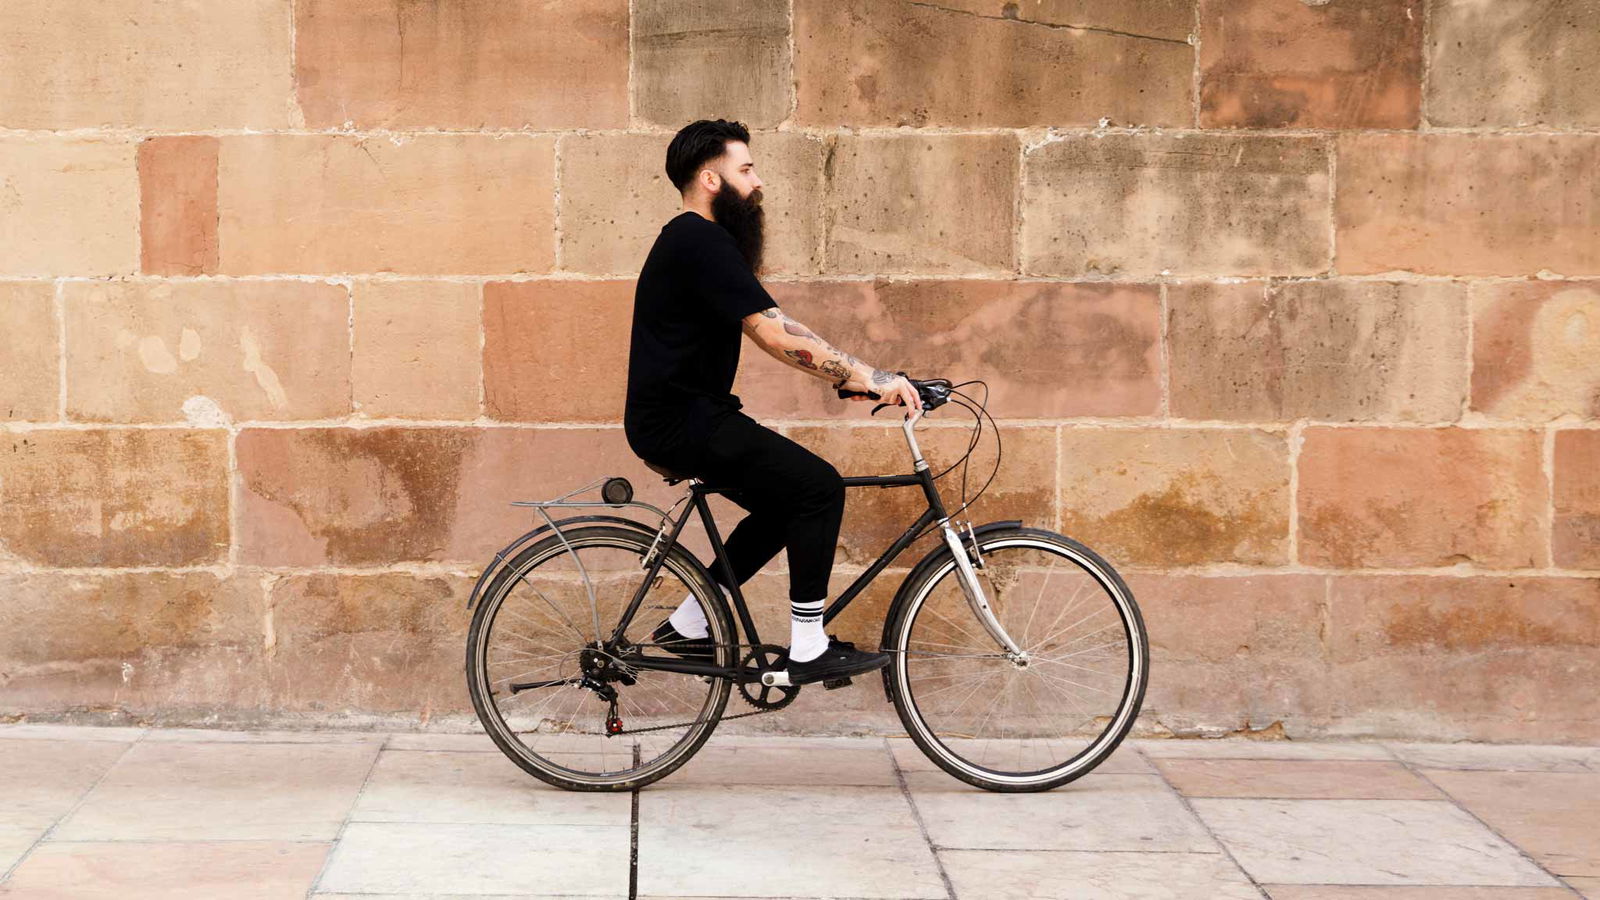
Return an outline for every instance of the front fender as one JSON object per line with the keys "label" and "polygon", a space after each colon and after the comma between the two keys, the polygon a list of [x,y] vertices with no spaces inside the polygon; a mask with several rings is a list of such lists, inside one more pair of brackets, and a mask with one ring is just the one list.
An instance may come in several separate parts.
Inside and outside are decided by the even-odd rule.
{"label": "front fender", "polygon": [[[492,573],[516,550],[542,534],[551,530],[550,524],[546,523],[520,536],[495,554],[494,558],[485,568],[478,578],[467,602],[467,609],[472,610],[478,600],[482,589]],[[657,533],[636,520],[621,516],[602,514],[595,514],[555,519],[558,525],[602,522],[631,527],[653,536]]]}
{"label": "front fender", "polygon": [[[909,602],[908,597],[911,586],[918,584],[927,571],[950,557],[950,549],[941,539],[915,564],[898,589],[886,613],[879,647],[889,647],[891,634],[904,607]],[[978,536],[993,531],[1022,527],[1022,520],[999,520],[972,527],[972,534]],[[892,702],[890,665],[879,670],[882,674],[883,683],[886,699]]]}

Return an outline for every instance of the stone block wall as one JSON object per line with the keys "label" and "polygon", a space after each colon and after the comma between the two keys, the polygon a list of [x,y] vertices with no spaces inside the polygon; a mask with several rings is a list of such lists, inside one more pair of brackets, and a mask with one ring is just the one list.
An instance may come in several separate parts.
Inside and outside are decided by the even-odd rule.
{"label": "stone block wall", "polygon": [[[530,521],[507,501],[555,496],[604,473],[630,476],[646,500],[676,496],[630,456],[620,426],[633,278],[658,227],[679,208],[661,165],[670,134],[697,116],[745,120],[770,203],[769,289],[793,315],[869,362],[922,376],[987,379],[1006,454],[973,519],[1018,517],[1083,539],[1125,572],[1147,616],[1155,662],[1140,733],[1356,735],[1539,741],[1600,740],[1600,109],[1600,37],[1593,0],[943,0],[585,0],[416,4],[397,0],[114,0],[93,12],[45,0],[0,5],[0,718],[182,722],[423,724],[471,717],[461,672],[466,592],[491,553]],[[898,429],[753,351],[736,387],[751,413],[857,475],[907,469]],[[915,514],[901,491],[852,495],[833,588],[841,590]],[[756,727],[803,731],[899,727],[873,687],[811,696]],[[844,636],[873,642],[884,609],[907,556],[837,622]],[[750,585],[761,622],[785,639],[783,556]],[[923,445],[937,464],[965,446],[966,425],[954,410],[929,417]],[[986,475],[994,455],[986,439],[972,470]]]}

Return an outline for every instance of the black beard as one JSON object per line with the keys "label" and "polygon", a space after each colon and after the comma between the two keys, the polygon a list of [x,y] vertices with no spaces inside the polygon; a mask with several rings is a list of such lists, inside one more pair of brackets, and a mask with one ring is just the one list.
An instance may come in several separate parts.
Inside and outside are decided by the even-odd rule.
{"label": "black beard", "polygon": [[764,248],[764,210],[760,204],[761,194],[759,189],[753,190],[748,197],[741,197],[732,185],[724,181],[722,187],[711,198],[711,210],[715,221],[731,233],[753,273],[760,270]]}

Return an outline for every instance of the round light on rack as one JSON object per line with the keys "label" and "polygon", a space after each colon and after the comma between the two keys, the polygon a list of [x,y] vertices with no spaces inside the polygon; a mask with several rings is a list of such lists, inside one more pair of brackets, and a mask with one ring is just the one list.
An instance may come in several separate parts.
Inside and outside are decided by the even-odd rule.
{"label": "round light on rack", "polygon": [[601,489],[601,494],[605,502],[612,504],[623,504],[631,501],[633,497],[633,489],[629,481],[625,477],[615,476],[606,480]]}

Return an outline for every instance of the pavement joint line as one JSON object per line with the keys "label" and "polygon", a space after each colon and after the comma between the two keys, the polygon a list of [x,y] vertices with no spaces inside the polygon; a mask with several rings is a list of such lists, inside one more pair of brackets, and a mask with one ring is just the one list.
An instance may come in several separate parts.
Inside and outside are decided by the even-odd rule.
{"label": "pavement joint line", "polygon": [[[1421,771],[1409,761],[1402,758],[1397,761],[1415,776],[1422,779],[1435,788],[1453,806],[1469,816],[1487,830],[1516,851],[1526,861],[1555,881],[1558,886],[1566,888],[1573,896],[1583,896],[1562,877],[1551,871],[1534,858],[1519,844],[1503,834],[1454,797],[1448,790]],[[1486,771],[1484,770],[1451,770],[1455,771]],[[1492,773],[1506,770],[1486,770]]]}
{"label": "pavement joint line", "polygon": [[1171,783],[1152,757],[1146,756],[1138,746],[1130,747],[1155,773],[1161,784],[1175,796],[1183,807],[1220,849],[1222,853],[1248,881],[1257,891],[1264,900],[1271,900],[1270,895],[1257,879],[1239,862],[1225,842],[1224,843],[1192,806],[1189,799]]}
{"label": "pavement joint line", "polygon": [[16,861],[13,865],[0,874],[0,885],[4,885],[42,843],[47,841],[60,823],[67,820],[78,811],[93,791],[97,789],[110,773],[132,750],[135,746],[143,742],[151,731],[146,728],[135,740],[124,743],[124,749],[106,767],[89,787],[83,791],[70,808],[52,822]]}
{"label": "pavement joint line", "polygon": [[[375,751],[368,769],[354,798],[350,802],[339,828],[332,841],[328,842],[328,851],[320,870],[307,889],[306,897],[311,898],[316,894],[331,864],[358,806],[382,756],[392,736],[386,733],[383,740],[375,743]],[[374,743],[359,742],[357,746],[374,746]]]}
{"label": "pavement joint line", "polygon": [[905,777],[887,737],[882,739],[882,750],[887,754],[895,775],[901,794],[907,803],[933,860],[950,900],[957,898],[953,883],[946,870],[939,854],[939,849],[932,840],[914,797],[910,791]]}
{"label": "pavement joint line", "polygon": [[[631,791],[630,810],[630,839],[628,900],[638,900],[638,859],[641,795],[641,786],[636,784]],[[641,759],[640,745],[636,741],[632,746],[632,763],[635,770],[640,767]]]}

